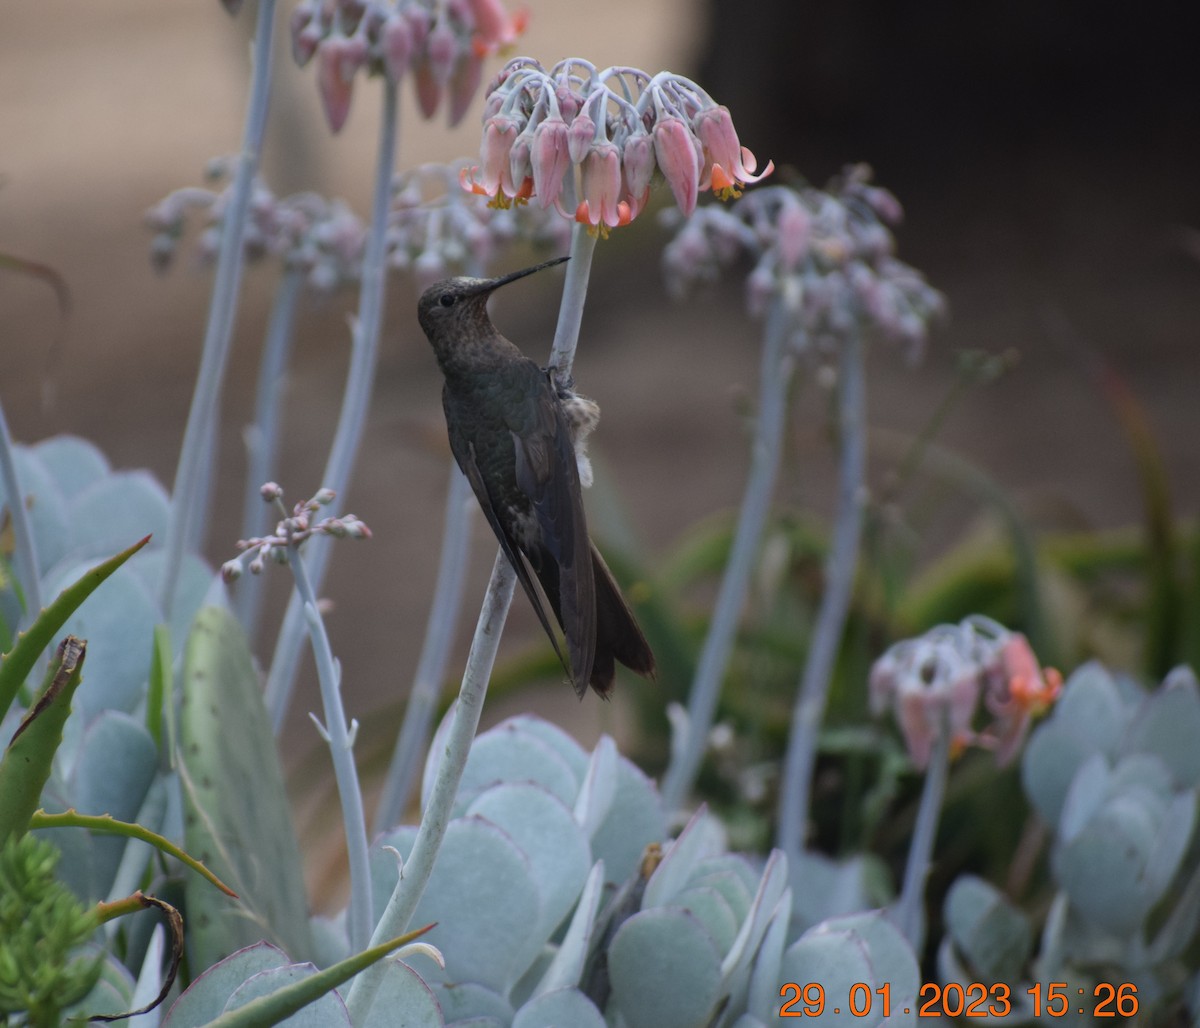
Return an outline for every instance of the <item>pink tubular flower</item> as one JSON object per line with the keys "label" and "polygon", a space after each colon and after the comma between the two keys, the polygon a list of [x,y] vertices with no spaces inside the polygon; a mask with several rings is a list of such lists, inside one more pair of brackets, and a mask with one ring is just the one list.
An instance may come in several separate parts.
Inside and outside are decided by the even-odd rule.
{"label": "pink tubular flower", "polygon": [[625,142],[623,152],[623,165],[627,194],[636,215],[645,204],[655,167],[654,144],[649,134],[642,130],[629,136]]}
{"label": "pink tubular flower", "polygon": [[774,170],[773,162],[769,161],[765,169],[757,176],[753,174],[757,166],[757,160],[748,148],[741,146],[728,109],[722,105],[701,110],[693,119],[693,128],[703,148],[704,165],[700,188],[710,188],[724,200],[740,195],[739,186],[760,181]]}
{"label": "pink tubular flower", "polygon": [[318,85],[324,111],[332,132],[337,133],[342,127],[348,115],[351,101],[354,73],[366,61],[367,53],[366,45],[362,38],[333,35],[324,39],[317,47]]}
{"label": "pink tubular flower", "polygon": [[620,153],[616,145],[610,142],[596,142],[584,159],[582,170],[582,187],[583,203],[586,207],[586,221],[592,225],[604,224],[608,228],[616,227],[621,223],[622,213],[620,209],[622,179]]}
{"label": "pink tubular flower", "polygon": [[451,75],[449,86],[449,126],[454,127],[461,121],[477,91],[482,77],[483,57],[472,51],[461,55]]}
{"label": "pink tubular flower", "polygon": [[499,0],[468,0],[468,6],[474,19],[477,32],[482,44],[493,49],[513,41],[519,32],[516,18],[510,18]]}
{"label": "pink tubular flower", "polygon": [[502,191],[511,197],[515,191],[511,172],[510,157],[511,151],[520,131],[520,123],[516,118],[501,113],[487,120],[481,150],[482,185],[485,194],[494,196]]}
{"label": "pink tubular flower", "polygon": [[678,117],[666,117],[658,119],[653,131],[655,156],[659,167],[671,189],[676,202],[685,216],[690,216],[696,208],[700,170],[697,164],[697,157],[691,134],[686,124]]}
{"label": "pink tubular flower", "polygon": [[562,116],[552,115],[540,121],[535,130],[530,156],[535,195],[542,209],[550,207],[558,199],[567,172],[571,166],[568,137],[570,132]]}

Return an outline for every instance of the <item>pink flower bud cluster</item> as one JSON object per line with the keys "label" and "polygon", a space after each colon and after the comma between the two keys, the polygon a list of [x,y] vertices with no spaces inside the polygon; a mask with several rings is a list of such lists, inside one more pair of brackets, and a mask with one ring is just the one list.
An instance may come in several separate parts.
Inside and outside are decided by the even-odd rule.
{"label": "pink flower bud cluster", "polygon": [[[279,256],[287,267],[304,271],[310,288],[326,294],[358,278],[366,236],[362,223],[342,200],[328,201],[311,191],[279,199],[259,179],[254,182],[243,246],[249,261]],[[197,212],[206,222],[198,240],[198,255],[205,264],[214,262],[219,248],[221,228],[230,193],[229,189],[220,192],[199,188],[186,188],[174,191],[147,212],[146,223],[155,234],[151,246],[152,262],[163,271],[173,260],[189,216]],[[225,164],[214,161],[210,177],[220,177]]]}
{"label": "pink flower bud cluster", "polygon": [[[332,489],[322,488],[310,499],[296,505],[290,514],[279,521],[272,535],[241,540],[236,544],[241,553],[221,566],[222,578],[228,583],[240,578],[247,567],[254,575],[262,572],[268,559],[281,564],[287,564],[289,548],[298,546],[311,535],[322,534],[337,538],[370,539],[372,534],[368,526],[352,514],[314,520],[313,514],[332,503],[336,495]],[[262,485],[261,494],[265,502],[272,503],[285,512],[282,503],[283,489],[274,482]]]}
{"label": "pink flower bud cluster", "polygon": [[522,11],[510,17],[500,0],[299,0],[289,21],[294,59],[302,66],[315,57],[319,92],[330,129],[336,133],[343,126],[350,108],[354,78],[360,70],[385,75],[395,84],[412,70],[420,109],[426,118],[432,118],[444,96],[448,97],[450,125],[460,121],[481,83],[483,60],[514,41],[523,29],[526,18]]}
{"label": "pink flower bud cluster", "polygon": [[458,188],[462,164],[427,164],[396,176],[388,225],[387,242],[390,266],[412,272],[420,289],[454,273],[481,276],[511,245],[531,243],[536,247],[563,253],[569,246],[570,225],[554,213],[530,205],[503,209],[489,208],[481,197]]}
{"label": "pink flower bud cluster", "polygon": [[756,182],[774,169],[771,163],[758,175],[754,155],[740,144],[729,113],[691,80],[664,71],[653,77],[638,69],[615,67],[600,71],[583,59],[565,59],[548,72],[530,57],[510,61],[488,89],[480,163],[463,176],[463,186],[501,208],[531,200],[604,234],[635,219],[647,205],[652,182],[665,179],[680,210],[691,215],[700,192],[711,190],[723,198],[737,197],[741,185]]}
{"label": "pink flower bud cluster", "polygon": [[906,346],[914,360],[923,352],[930,324],[945,313],[945,300],[916,270],[896,258],[890,225],[898,223],[903,213],[892,193],[870,184],[867,166],[850,166],[824,190],[803,186],[771,186],[759,189],[726,208],[706,206],[685,222],[669,211],[664,216],[681,227],[664,251],[664,269],[670,291],[681,296],[692,283],[714,281],[723,270],[747,255],[756,263],[747,279],[747,302],[752,315],[762,316],[771,300],[780,298],[789,308],[796,347],[820,354],[834,351],[849,332],[869,332]]}
{"label": "pink flower bud cluster", "polygon": [[[1017,752],[1033,717],[1048,708],[1058,697],[1062,680],[1057,670],[1041,668],[1024,635],[1010,631],[990,619],[975,615],[956,625],[939,625],[919,637],[897,643],[875,662],[870,675],[871,706],[877,715],[890,707],[901,728],[912,761],[920,768],[927,767],[934,742],[944,722],[955,752],[972,743],[993,750],[1000,765],[1008,762]],[[986,726],[975,729],[982,697]]]}

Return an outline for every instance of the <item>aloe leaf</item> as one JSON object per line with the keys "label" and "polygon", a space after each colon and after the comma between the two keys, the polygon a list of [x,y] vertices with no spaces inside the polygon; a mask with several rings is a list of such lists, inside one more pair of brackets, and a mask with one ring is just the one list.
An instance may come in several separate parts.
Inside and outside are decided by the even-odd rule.
{"label": "aloe leaf", "polygon": [[276,1024],[308,1005],[398,948],[421,936],[433,926],[429,925],[365,950],[268,995],[258,998],[235,1010],[222,1015],[211,1022],[209,1028],[256,1028],[263,1025]]}
{"label": "aloe leaf", "polygon": [[97,587],[149,541],[149,535],[138,542],[88,571],[73,584],[62,591],[50,605],[43,609],[29,629],[20,634],[14,647],[0,658],[0,718],[4,715],[41,654],[68,619]]}
{"label": "aloe leaf", "polygon": [[71,710],[71,699],[81,680],[81,672],[86,650],[86,642],[68,635],[59,647],[47,681],[34,704],[22,721],[0,760],[0,846],[11,836],[18,838],[25,834],[51,772],[54,755],[62,739],[62,730]]}
{"label": "aloe leaf", "polygon": [[235,889],[241,897],[239,904],[215,894],[191,877],[185,882],[189,955],[192,967],[208,967],[231,953],[263,938],[281,947],[293,961],[309,960],[312,950],[302,869],[274,739],[263,703],[260,682],[244,634],[228,610],[208,606],[199,612],[186,644],[182,676],[178,768],[183,788],[185,848]]}

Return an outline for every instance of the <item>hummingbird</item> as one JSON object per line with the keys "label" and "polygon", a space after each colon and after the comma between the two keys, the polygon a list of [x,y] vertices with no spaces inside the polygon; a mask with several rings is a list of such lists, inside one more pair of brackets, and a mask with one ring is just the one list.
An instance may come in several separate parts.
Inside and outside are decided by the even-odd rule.
{"label": "hummingbird", "polygon": [[[538,366],[497,330],[487,313],[487,300],[497,288],[569,259],[562,257],[497,278],[450,277],[427,288],[418,302],[418,320],[432,347],[444,377],[443,404],[451,450],[580,698],[590,685],[602,698],[611,693],[616,660],[642,676],[654,676],[655,659],[612,574],[589,538],[582,499],[581,475],[591,478],[583,444],[598,419],[599,407],[567,387],[558,387],[551,372]],[[547,601],[566,639],[566,656],[551,625],[542,597]]]}

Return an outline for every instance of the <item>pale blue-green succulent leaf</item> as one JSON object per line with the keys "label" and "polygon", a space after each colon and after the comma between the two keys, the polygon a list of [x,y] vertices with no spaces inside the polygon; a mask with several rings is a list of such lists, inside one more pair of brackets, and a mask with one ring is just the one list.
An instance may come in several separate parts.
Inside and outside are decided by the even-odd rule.
{"label": "pale blue-green succulent leaf", "polygon": [[70,516],[74,534],[73,551],[77,557],[94,557],[123,549],[129,538],[153,535],[161,541],[167,527],[170,503],[165,488],[147,471],[118,471],[96,480],[73,496],[69,502]]}
{"label": "pale blue-green succulent leaf", "polygon": [[[163,971],[164,965],[163,960],[166,949],[166,933],[162,924],[156,924],[153,928],[130,1001],[130,1010],[141,1009],[153,1003],[160,994],[164,980]],[[128,1028],[158,1028],[164,1012],[160,1006],[155,1009],[121,1022]]]}
{"label": "pale blue-green succulent leaf", "polygon": [[789,867],[790,883],[794,899],[793,919],[798,926],[807,928],[829,919],[883,906],[890,900],[887,870],[877,858],[869,854],[856,854],[839,860],[810,850],[800,854],[795,867]]}
{"label": "pale blue-green succulent leaf", "polygon": [[[222,1013],[230,1013],[261,997],[270,995],[286,987],[310,977],[318,971],[312,963],[297,963],[264,970],[252,976],[236,988],[229,998]],[[287,1028],[350,1028],[351,1022],[344,1003],[336,991],[330,991],[277,1024]]]}
{"label": "pale blue-green succulent leaf", "polygon": [[[824,990],[826,1002],[823,1014],[807,1020],[824,1025],[843,1025],[869,1028],[883,1024],[882,999],[874,992],[885,985],[889,987],[891,1015],[886,1024],[915,1025],[918,1006],[919,974],[915,958],[898,932],[877,912],[826,921],[811,928],[785,951],[781,964],[781,983],[819,983]],[[856,1017],[849,1006],[851,989],[858,983],[866,985],[868,995],[857,989],[860,1009],[871,999],[871,1013]]]}
{"label": "pale blue-green succulent leaf", "polygon": [[575,820],[569,807],[542,786],[530,783],[515,782],[496,785],[479,794],[467,810],[468,816],[479,816],[502,828],[528,858],[540,897],[541,922],[526,934],[531,943],[528,955],[530,962],[542,944],[558,927],[576,903],[592,864],[589,843]]}
{"label": "pale blue-green succulent leaf", "polygon": [[976,974],[973,980],[1015,983],[1031,953],[1033,941],[1032,927],[1025,915],[1011,904],[1005,895],[989,883],[973,875],[963,875],[956,879],[946,897],[944,908],[944,920],[948,931]]}
{"label": "pale blue-green succulent leaf", "polygon": [[275,741],[263,703],[259,680],[243,631],[230,613],[220,608],[206,607],[198,614],[187,644],[182,677],[179,764],[185,802],[185,849],[208,866],[240,896],[235,902],[193,874],[185,878],[185,894],[190,917],[188,942],[192,966],[207,967],[231,953],[263,938],[279,945],[296,961],[309,959],[312,949],[303,876]]}
{"label": "pale blue-green succulent leaf", "polygon": [[591,838],[592,857],[603,861],[610,881],[623,882],[632,876],[640,865],[647,844],[662,842],[666,837],[666,818],[661,798],[652,781],[628,759],[621,757],[618,762],[616,794],[608,813]]}
{"label": "pale blue-green succulent leaf", "polygon": [[608,950],[608,971],[612,988],[611,1001],[630,1028],[693,1028],[707,1023],[719,998],[720,966],[721,955],[711,937],[699,920],[688,911],[673,907],[654,907],[637,913],[624,922],[614,936]]}
{"label": "pale blue-green succulent leaf", "polygon": [[443,1016],[447,1024],[460,1024],[482,1019],[491,1019],[502,1025],[509,1025],[514,1015],[513,1007],[503,995],[476,982],[465,981],[460,983],[440,983],[432,986],[432,991],[439,1004]]}
{"label": "pale blue-green succulent leaf", "polygon": [[501,724],[514,726],[518,730],[532,734],[548,745],[563,758],[571,769],[577,785],[581,783],[586,773],[589,761],[589,754],[576,740],[552,722],[529,714],[522,714],[507,719]]}
{"label": "pale blue-green succulent leaf", "polygon": [[547,992],[576,986],[580,983],[592,941],[596,918],[603,893],[605,881],[605,869],[602,861],[597,861],[591,870],[581,893],[570,923],[554,957],[534,991],[534,996]]}
{"label": "pale blue-green succulent leaf", "polygon": [[592,753],[574,805],[574,817],[589,839],[595,834],[611,809],[617,793],[619,755],[615,742],[605,734],[600,739]]}
{"label": "pale blue-green succulent leaf", "polygon": [[1200,690],[1193,672],[1185,666],[1174,670],[1138,711],[1128,729],[1124,742],[1125,752],[1143,752],[1157,755],[1170,772],[1177,787],[1194,788],[1200,784],[1200,714]]}
{"label": "pale blue-green succulent leaf", "polygon": [[433,990],[412,967],[402,960],[388,959],[384,961],[379,986],[369,1012],[363,1022],[354,1028],[439,1028],[445,1024],[443,1014]]}
{"label": "pale blue-green succulent leaf", "polygon": [[[578,787],[578,783],[566,759],[554,748],[536,735],[506,721],[477,737],[471,747],[451,815],[461,817],[475,797],[485,789],[499,782],[534,782],[543,786],[568,806],[573,806]],[[422,794],[422,807],[427,807],[429,795],[444,746],[438,749],[436,738],[427,765]]]}
{"label": "pale blue-green succulent leaf", "polygon": [[731,1028],[766,1028],[766,1023],[751,1013],[744,1013],[731,1023]]}
{"label": "pale blue-green succulent leaf", "polygon": [[[60,484],[56,481],[35,452],[18,445],[14,450],[14,461],[21,490],[26,501],[26,510],[37,555],[39,574],[44,575],[71,552],[73,547],[73,535],[67,500]],[[0,486],[0,504],[7,504],[8,498]]]}
{"label": "pale blue-green succulent leaf", "polygon": [[1194,939],[1200,926],[1200,864],[1192,870],[1185,886],[1171,905],[1171,910],[1149,945],[1147,954],[1148,962],[1156,964],[1168,961],[1179,955]]}
{"label": "pale blue-green succulent leaf", "polygon": [[319,967],[328,967],[350,956],[351,952],[346,932],[344,916],[335,919],[320,915],[314,915],[309,920],[310,933],[313,943],[314,962]]}
{"label": "pale blue-green succulent leaf", "polygon": [[32,455],[41,465],[56,484],[62,495],[69,500],[89,486],[110,474],[110,465],[100,449],[82,437],[66,434],[62,434],[39,442],[29,448]]}
{"label": "pale blue-green succulent leaf", "polygon": [[779,996],[780,986],[786,980],[781,977],[782,958],[787,942],[787,934],[791,918],[792,900],[789,889],[785,888],[772,913],[758,950],[754,957],[747,993],[747,1007],[750,1015],[763,1022],[776,1020],[781,1003]]}
{"label": "pale blue-green succulent leaf", "polygon": [[259,972],[287,965],[286,953],[269,943],[261,942],[235,952],[211,966],[196,978],[170,1009],[162,1028],[201,1028],[221,1015],[229,999],[241,984]]}
{"label": "pale blue-green succulent leaf", "polygon": [[512,1022],[512,1028],[605,1028],[605,1019],[589,998],[576,989],[561,989],[541,994],[520,1008]]}
{"label": "pale blue-green succulent leaf", "polygon": [[[160,618],[159,606],[128,563],[119,568],[66,620],[61,631],[88,640],[86,686],[76,694],[74,716],[86,725],[102,710],[117,710],[133,714],[144,699],[148,683],[154,626]],[[82,576],[92,565],[91,561],[63,568],[49,579],[45,594],[53,595]]]}
{"label": "pale blue-green succulent leaf", "polygon": [[[119,821],[135,821],[158,769],[158,753],[150,734],[141,722],[119,711],[107,710],[100,713],[84,731],[68,783],[69,804],[83,814],[110,814]],[[93,890],[88,899],[103,899],[107,897],[128,840],[118,835],[102,835],[93,839],[91,850],[91,877]]]}
{"label": "pale blue-green succulent leaf", "polygon": [[[178,571],[169,629],[176,657],[182,654],[196,613],[203,605],[227,606],[225,588],[216,576],[220,597],[217,601],[209,596],[215,575],[209,565],[194,554],[184,554]],[[165,552],[159,548],[139,553],[139,559],[130,562],[131,571],[139,576],[153,597],[160,596],[163,570],[165,565]]]}
{"label": "pale blue-green succulent leaf", "polygon": [[1115,772],[1108,772],[1099,756],[1083,764],[1064,805],[1063,820],[1053,858],[1055,872],[1075,908],[1088,919],[1117,935],[1135,932],[1150,909],[1162,899],[1177,871],[1195,828],[1196,797],[1193,792],[1171,794],[1166,769],[1155,772],[1156,758],[1141,755],[1125,759]]}
{"label": "pale blue-green succulent leaf", "polygon": [[642,905],[643,909],[669,904],[685,888],[700,862],[724,851],[719,833],[712,831],[714,820],[708,815],[706,806],[702,804],[689,820],[679,835],[665,850],[664,856],[646,884]]}
{"label": "pale blue-green succulent leaf", "polygon": [[[477,982],[503,994],[522,976],[531,958],[524,943],[541,916],[539,895],[530,861],[517,845],[501,828],[479,817],[463,817],[449,823],[432,875],[412,919],[412,924],[437,923],[424,939],[445,954],[447,980],[454,982]],[[379,884],[382,876],[377,874],[372,880]]]}
{"label": "pale blue-green succulent leaf", "polygon": [[102,952],[97,944],[91,943],[79,950],[79,956],[89,959],[99,956],[101,960],[100,976],[91,990],[83,1000],[62,1012],[63,1020],[82,1024],[91,1015],[115,1015],[124,1013],[132,1009],[132,1002],[136,986],[135,979],[127,967],[111,952]]}
{"label": "pale blue-green succulent leaf", "polygon": [[708,886],[716,889],[723,894],[740,925],[748,913],[759,883],[758,877],[746,858],[736,854],[724,854],[699,861],[689,882],[690,886]]}
{"label": "pale blue-green succulent leaf", "polygon": [[699,919],[711,937],[722,956],[728,952],[737,935],[739,923],[729,905],[719,891],[707,886],[693,886],[689,885],[672,898],[671,905],[686,909]]}
{"label": "pale blue-green succulent leaf", "polygon": [[781,850],[772,850],[765,865],[759,885],[746,916],[742,920],[737,936],[729,948],[722,963],[722,982],[724,990],[741,1001],[748,986],[752,960],[772,919],[776,917],[779,903],[788,890],[788,874],[786,858]]}
{"label": "pale blue-green succulent leaf", "polygon": [[1134,709],[1117,681],[1100,663],[1091,662],[1073,672],[1064,686],[1062,694],[1050,716],[1034,730],[1025,748],[1021,768],[1023,787],[1036,809],[1049,824],[1058,823],[1067,792],[1081,764],[1094,754],[1115,756]]}

